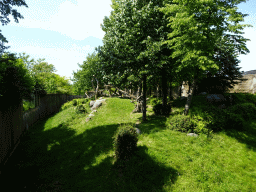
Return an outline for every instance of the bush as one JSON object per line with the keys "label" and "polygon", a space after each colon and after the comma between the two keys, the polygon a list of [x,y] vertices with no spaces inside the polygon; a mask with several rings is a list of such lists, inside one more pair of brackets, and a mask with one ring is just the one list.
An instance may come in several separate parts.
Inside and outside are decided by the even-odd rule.
{"label": "bush", "polygon": [[138,134],[137,133],[135,129],[132,125],[122,125],[124,126],[120,126],[113,137],[114,139],[114,146],[116,157],[118,160],[122,160],[129,159],[134,153],[137,149]]}
{"label": "bush", "polygon": [[84,99],[84,98],[80,99],[73,99],[73,100],[66,103],[62,105],[61,110],[63,110],[73,106],[81,105],[85,104],[90,100],[88,98]]}
{"label": "bush", "polygon": [[166,126],[170,129],[179,131],[184,132],[188,132],[192,131],[194,127],[193,126],[193,122],[192,122],[190,117],[189,116],[185,116],[180,114],[179,115],[171,116],[167,119],[166,124]]}
{"label": "bush", "polygon": [[87,111],[84,105],[82,104],[78,105],[75,107],[76,114],[77,113],[87,113]]}
{"label": "bush", "polygon": [[153,106],[153,110],[155,115],[167,115],[168,116],[170,114],[171,110],[171,106],[169,105],[166,106],[166,108],[163,108],[162,104],[157,104]]}
{"label": "bush", "polygon": [[155,105],[163,103],[162,102],[162,100],[160,99],[154,98],[150,98],[150,103],[149,101],[150,105],[154,106]]}
{"label": "bush", "polygon": [[254,119],[255,118],[256,108],[254,104],[250,103],[245,103],[241,104],[238,104],[233,106],[229,108],[228,112],[231,113],[235,114],[239,114],[246,120]]}

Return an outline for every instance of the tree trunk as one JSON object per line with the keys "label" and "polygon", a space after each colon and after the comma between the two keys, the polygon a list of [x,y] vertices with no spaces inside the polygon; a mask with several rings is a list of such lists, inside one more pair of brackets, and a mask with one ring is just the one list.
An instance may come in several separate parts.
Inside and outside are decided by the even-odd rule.
{"label": "tree trunk", "polygon": [[188,112],[191,104],[193,93],[195,88],[196,80],[194,79],[191,86],[190,86],[188,95],[187,100],[184,111],[183,115],[188,115]]}
{"label": "tree trunk", "polygon": [[172,84],[173,83],[170,83],[169,90],[169,96],[170,100],[173,100],[172,89],[173,89]]}
{"label": "tree trunk", "polygon": [[160,95],[159,92],[159,84],[157,84],[156,92],[157,94],[157,99],[158,99]]}
{"label": "tree trunk", "polygon": [[97,80],[97,85],[95,93],[95,101],[97,99],[99,90],[99,84]]}
{"label": "tree trunk", "polygon": [[166,71],[164,67],[163,67],[161,72],[162,74],[161,73],[162,77],[162,113],[163,115],[167,115],[167,84]]}
{"label": "tree trunk", "polygon": [[143,78],[143,116],[142,120],[145,121],[146,121],[146,98],[147,86],[147,82],[146,81],[147,77],[144,73]]}

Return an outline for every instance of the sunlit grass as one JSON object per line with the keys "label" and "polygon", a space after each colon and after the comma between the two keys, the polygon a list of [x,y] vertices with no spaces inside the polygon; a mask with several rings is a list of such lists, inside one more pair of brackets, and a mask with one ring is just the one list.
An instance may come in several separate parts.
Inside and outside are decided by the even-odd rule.
{"label": "sunlit grass", "polygon": [[[124,169],[115,167],[115,161],[112,137],[120,124],[142,122],[142,113],[131,114],[134,106],[128,99],[108,98],[106,102],[98,109],[96,115],[88,122],[84,122],[89,114],[76,114],[73,108],[68,108],[45,120],[40,122],[33,128],[29,132],[21,145],[24,163],[20,165],[16,162],[22,158],[13,159],[13,168],[25,172],[35,165],[40,172],[34,177],[38,178],[38,191],[56,191],[57,187],[53,183],[58,180],[62,185],[60,191],[193,191],[256,191],[256,121],[247,122],[245,131],[230,130],[213,133],[211,137],[201,133],[198,137],[190,137],[183,133],[167,129],[165,125],[166,117],[154,116],[151,105],[147,109],[148,121],[138,124],[142,133],[139,137],[138,146],[138,151],[135,157],[129,161]],[[191,107],[190,115],[195,114],[205,115],[202,108],[204,104],[199,102],[203,101],[195,98],[195,102]],[[171,116],[184,110],[184,101],[175,101]]]}

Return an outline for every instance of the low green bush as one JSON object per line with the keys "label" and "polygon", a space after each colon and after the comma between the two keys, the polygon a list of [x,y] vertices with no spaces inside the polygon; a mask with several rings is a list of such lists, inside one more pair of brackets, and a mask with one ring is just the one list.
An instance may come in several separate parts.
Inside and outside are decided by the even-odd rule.
{"label": "low green bush", "polygon": [[85,107],[85,105],[81,104],[77,105],[75,108],[75,112],[78,113],[87,113],[87,111]]}
{"label": "low green bush", "polygon": [[74,99],[71,101],[67,102],[62,105],[61,110],[67,109],[67,108],[80,105],[87,104],[85,103],[89,102],[89,99],[88,98],[84,99],[86,98],[83,98],[79,99]]}
{"label": "low green bush", "polygon": [[162,100],[157,98],[150,98],[149,103],[149,104],[153,106],[159,104],[163,103],[162,102]]}
{"label": "low green bush", "polygon": [[129,125],[124,125],[120,126],[113,137],[114,141],[113,143],[117,160],[125,160],[130,158],[134,153],[137,149],[138,135],[134,127],[133,126],[128,124]]}
{"label": "low green bush", "polygon": [[164,109],[162,105],[163,104],[157,104],[153,106],[153,110],[155,115],[167,115],[168,116],[170,114],[171,110],[171,106],[169,105],[167,105]]}
{"label": "low green bush", "polygon": [[245,119],[243,120],[247,120],[254,119],[255,118],[256,108],[254,104],[250,103],[245,103],[241,104],[238,104],[233,106],[228,109],[228,112],[231,113],[235,114],[239,114]]}
{"label": "low green bush", "polygon": [[174,130],[180,131],[183,132],[190,132],[192,131],[194,127],[193,127],[194,125],[189,116],[185,116],[181,114],[177,114],[179,115],[171,116],[167,119],[166,124],[167,128]]}

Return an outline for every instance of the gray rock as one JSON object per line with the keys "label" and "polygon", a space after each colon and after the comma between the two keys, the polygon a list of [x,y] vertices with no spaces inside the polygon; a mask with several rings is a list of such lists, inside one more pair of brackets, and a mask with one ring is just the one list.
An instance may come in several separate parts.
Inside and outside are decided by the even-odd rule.
{"label": "gray rock", "polygon": [[88,117],[93,117],[95,115],[92,113],[88,115],[90,116]]}
{"label": "gray rock", "polygon": [[96,113],[97,111],[98,110],[93,110],[92,113]]}
{"label": "gray rock", "polygon": [[92,108],[90,109],[93,110],[94,110],[98,108],[102,105],[103,100],[96,100]]}
{"label": "gray rock", "polygon": [[88,122],[91,118],[89,116],[87,119],[86,117],[86,122]]}
{"label": "gray rock", "polygon": [[137,133],[137,134],[141,134],[141,131],[137,128],[135,128],[135,129]]}
{"label": "gray rock", "polygon": [[188,133],[187,136],[191,136],[194,137],[192,136],[196,137],[199,136],[197,134],[193,133]]}
{"label": "gray rock", "polygon": [[206,98],[207,102],[208,102],[213,104],[226,101],[225,97],[221,94],[209,94],[209,96],[208,94]]}
{"label": "gray rock", "polygon": [[89,106],[92,107],[94,105],[95,101],[90,101]]}

